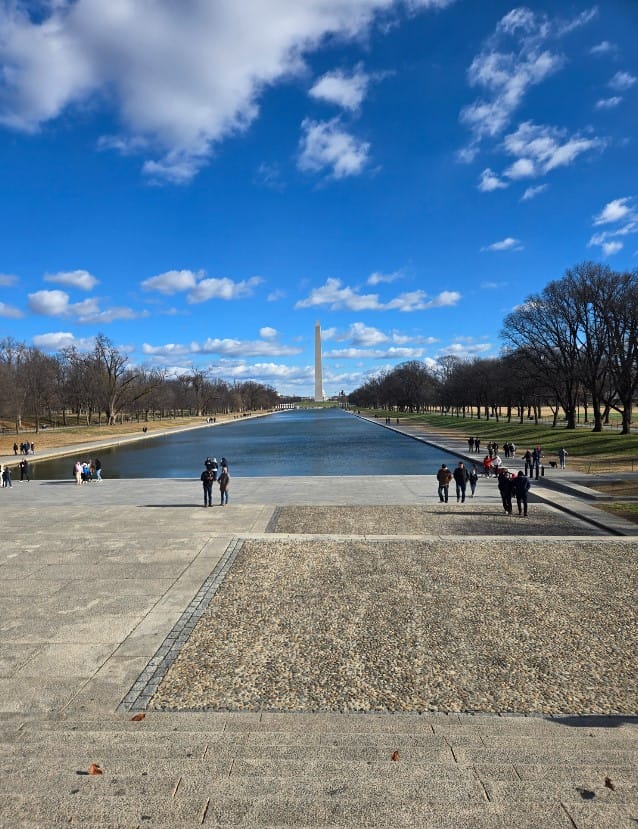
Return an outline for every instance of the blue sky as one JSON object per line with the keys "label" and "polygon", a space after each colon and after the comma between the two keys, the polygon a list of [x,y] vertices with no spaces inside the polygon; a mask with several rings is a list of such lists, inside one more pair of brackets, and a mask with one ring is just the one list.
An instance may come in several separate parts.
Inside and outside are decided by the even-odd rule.
{"label": "blue sky", "polygon": [[503,317],[527,296],[589,258],[620,270],[638,268],[638,4],[633,0],[531,3],[525,6],[493,0],[267,0],[0,0],[0,334],[52,352],[69,345],[90,350],[96,333],[104,333],[137,365],[161,367],[173,375],[196,367],[228,381],[254,379],[287,394],[313,394],[314,321],[322,323],[325,393],[350,392],[373,374],[410,359],[433,362],[443,355],[497,356]]}

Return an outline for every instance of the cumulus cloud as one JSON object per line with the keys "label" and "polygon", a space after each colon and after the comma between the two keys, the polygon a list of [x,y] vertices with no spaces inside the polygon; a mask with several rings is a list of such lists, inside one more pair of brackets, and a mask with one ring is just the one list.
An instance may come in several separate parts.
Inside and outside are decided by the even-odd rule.
{"label": "cumulus cloud", "polygon": [[631,197],[623,197],[608,202],[593,220],[594,227],[606,226],[606,229],[593,234],[588,243],[589,246],[599,246],[604,256],[611,256],[619,252],[624,247],[623,238],[638,233],[638,211],[635,206],[635,200]]}
{"label": "cumulus cloud", "polygon": [[299,354],[302,350],[297,347],[284,345],[271,341],[245,341],[229,338],[209,338],[201,343],[191,343],[191,352],[202,354],[216,354],[231,357],[266,356],[286,356]]}
{"label": "cumulus cloud", "polygon": [[43,350],[55,352],[72,346],[81,351],[87,352],[91,350],[95,344],[94,338],[79,338],[69,332],[52,332],[33,336],[32,340],[34,346]]}
{"label": "cumulus cloud", "polygon": [[367,284],[374,286],[375,285],[385,283],[389,284],[403,277],[403,274],[399,271],[389,274],[384,274],[377,272],[375,272],[368,277]]}
{"label": "cumulus cloud", "polygon": [[308,297],[296,303],[295,308],[303,308],[327,306],[332,310],[348,309],[353,311],[374,310],[396,310],[404,312],[408,312],[452,305],[456,304],[461,298],[461,294],[455,291],[444,291],[429,300],[427,293],[421,290],[403,293],[386,302],[381,302],[378,294],[363,294],[348,286],[342,286],[341,280],[334,278],[328,278],[323,286],[313,289]]}
{"label": "cumulus cloud", "polygon": [[481,248],[481,252],[491,251],[495,252],[502,251],[519,251],[523,249],[521,242],[517,239],[512,237],[508,237],[502,240]]}
{"label": "cumulus cloud", "polygon": [[45,274],[44,281],[56,283],[86,291],[92,290],[100,281],[86,270],[76,270],[67,272],[49,273]]}
{"label": "cumulus cloud", "polygon": [[22,311],[16,307],[7,304],[3,302],[0,302],[0,317],[4,317],[8,318],[19,319],[24,316]]}
{"label": "cumulus cloud", "polygon": [[144,280],[141,284],[142,289],[146,291],[155,291],[165,295],[172,295],[182,292],[187,292],[187,303],[196,304],[213,299],[233,300],[253,295],[254,288],[264,281],[257,276],[237,282],[229,278],[207,278],[204,271],[194,272],[190,270],[172,270]]}
{"label": "cumulus cloud", "polygon": [[377,328],[365,325],[364,323],[358,322],[352,324],[346,333],[343,338],[350,339],[355,346],[364,347],[377,346],[389,341],[389,337]]}
{"label": "cumulus cloud", "polygon": [[397,360],[420,359],[423,355],[423,349],[419,348],[389,347],[385,349],[357,348],[333,349],[323,354],[324,358],[329,359],[386,359]]}
{"label": "cumulus cloud", "polygon": [[553,19],[524,7],[513,9],[498,22],[494,34],[488,38],[468,69],[468,81],[471,86],[483,90],[484,95],[461,109],[460,121],[471,131],[471,144],[458,154],[461,161],[470,161],[475,157],[478,144],[485,138],[494,138],[505,130],[531,88],[540,84],[561,69],[565,62],[564,57],[550,48],[552,41],[557,41],[573,30],[588,23],[595,14],[595,10],[589,10],[568,21]]}
{"label": "cumulus cloud", "polygon": [[622,92],[626,91],[636,84],[637,78],[629,73],[624,71],[619,71],[612,77],[608,83],[608,85],[613,91]]}
{"label": "cumulus cloud", "polygon": [[594,46],[590,50],[590,54],[598,56],[609,54],[615,52],[616,48],[613,44],[608,41],[604,40]]}
{"label": "cumulus cloud", "polygon": [[207,162],[216,143],[248,128],[259,112],[259,99],[264,89],[303,71],[305,56],[321,47],[330,35],[350,39],[362,36],[378,16],[394,9],[410,13],[429,8],[443,8],[454,0],[303,0],[278,0],[274,3],[257,2],[250,6],[230,0],[189,0],[187,6],[170,0],[153,0],[152,4],[128,0],[60,0],[39,4],[38,13],[30,13],[25,2],[4,2],[0,7],[0,54],[3,83],[0,95],[0,124],[32,133],[73,105],[97,102],[107,97],[119,117],[123,133],[104,142],[127,152],[152,147],[154,157],[146,158],[143,171],[155,179],[185,183]]}
{"label": "cumulus cloud", "polygon": [[516,157],[517,161],[509,167],[505,174],[514,179],[544,175],[557,168],[572,164],[578,156],[586,152],[603,149],[606,145],[605,140],[595,137],[587,137],[576,134],[569,136],[565,130],[545,125],[538,125],[528,121],[519,125],[515,132],[509,134],[504,138],[503,147],[508,154]]}
{"label": "cumulus cloud", "polygon": [[370,144],[357,139],[343,128],[339,118],[328,121],[318,122],[306,118],[302,123],[302,134],[298,162],[299,169],[304,172],[320,173],[326,171],[334,180],[361,174],[368,164]]}
{"label": "cumulus cloud", "polygon": [[481,173],[481,177],[479,182],[478,189],[483,192],[489,192],[500,189],[508,188],[508,183],[499,178],[490,168],[487,168]]}
{"label": "cumulus cloud", "polygon": [[612,109],[618,106],[622,101],[624,99],[620,96],[613,96],[608,98],[598,100],[595,105],[595,109]]}
{"label": "cumulus cloud", "polygon": [[317,80],[309,91],[309,95],[316,99],[335,104],[347,110],[354,111],[358,110],[366,95],[368,86],[370,82],[370,76],[363,71],[362,67],[358,66],[351,74],[338,70],[327,73]]}
{"label": "cumulus cloud", "polygon": [[43,290],[28,294],[28,307],[33,313],[46,316],[69,317],[75,317],[79,323],[109,323],[119,319],[131,320],[147,316],[147,311],[138,312],[126,307],[113,307],[101,310],[97,298],[90,298],[78,303],[71,303],[69,295],[65,292],[60,290]]}
{"label": "cumulus cloud", "polygon": [[271,327],[265,326],[259,329],[259,335],[264,339],[272,339],[276,337],[278,333],[276,329]]}

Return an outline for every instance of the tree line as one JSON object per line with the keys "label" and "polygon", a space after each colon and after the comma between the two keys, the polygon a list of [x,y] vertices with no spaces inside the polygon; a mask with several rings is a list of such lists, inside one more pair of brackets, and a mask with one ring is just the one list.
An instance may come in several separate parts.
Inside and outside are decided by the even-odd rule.
{"label": "tree line", "polygon": [[231,384],[219,378],[211,378],[209,372],[194,368],[176,378],[168,378],[163,370],[132,366],[128,356],[117,349],[105,335],[99,334],[91,351],[83,354],[74,347],[66,348],[51,356],[10,338],[0,340],[0,416],[15,423],[16,432],[21,432],[24,417],[32,418],[37,432],[43,423],[64,425],[97,422],[111,425],[126,418],[145,419],[181,415],[213,416],[218,413],[250,411],[272,408],[280,398],[273,388],[251,381]]}
{"label": "tree line", "polygon": [[638,271],[617,272],[601,264],[585,262],[568,269],[561,279],[550,282],[541,292],[530,295],[524,302],[505,317],[501,334],[504,346],[499,357],[464,360],[449,355],[441,358],[434,367],[418,361],[411,361],[376,375],[348,396],[353,406],[415,411],[438,410],[487,417],[539,418],[541,408],[551,407],[554,426],[562,412],[568,430],[576,427],[578,409],[583,406],[586,422],[591,422],[593,431],[601,431],[612,410],[620,414],[623,435],[630,433],[633,403],[638,383]]}

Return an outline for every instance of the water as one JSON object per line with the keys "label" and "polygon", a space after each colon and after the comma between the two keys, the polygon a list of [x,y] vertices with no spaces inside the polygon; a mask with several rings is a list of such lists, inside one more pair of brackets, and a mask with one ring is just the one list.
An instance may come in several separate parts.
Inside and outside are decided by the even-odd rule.
{"label": "water", "polygon": [[[434,474],[441,463],[456,464],[457,457],[337,409],[286,410],[263,418],[234,420],[226,424],[182,432],[125,446],[99,450],[104,478],[199,478],[206,456],[228,459],[231,476],[297,476]],[[31,463],[33,477],[41,480],[71,478],[74,457]],[[96,455],[86,451],[79,460],[88,460]]]}

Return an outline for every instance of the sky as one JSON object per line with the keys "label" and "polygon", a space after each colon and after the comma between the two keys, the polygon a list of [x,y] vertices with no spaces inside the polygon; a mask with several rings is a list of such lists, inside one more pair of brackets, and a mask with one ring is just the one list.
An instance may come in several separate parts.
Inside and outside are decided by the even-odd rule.
{"label": "sky", "polygon": [[638,268],[638,1],[630,0],[532,2],[525,5],[489,0],[0,0],[0,340],[9,337],[52,354],[69,345],[87,352],[102,333],[135,365],[166,370],[169,377],[200,369],[228,382],[252,380],[272,386],[283,395],[314,395],[314,323],[321,323],[325,395],[351,392],[372,377],[410,359],[433,365],[444,355],[468,359],[498,356],[504,316],[575,264],[591,260],[621,271]]}

